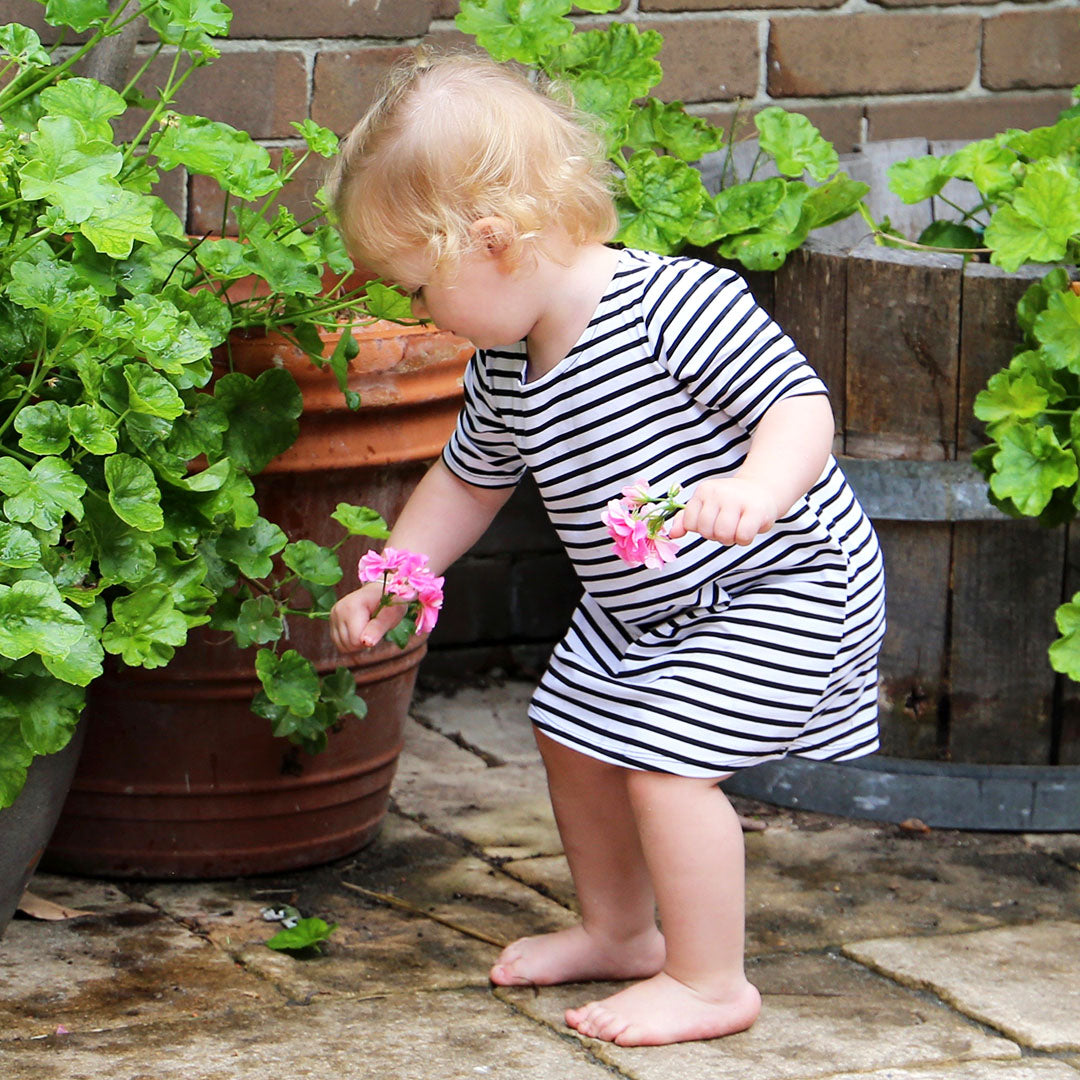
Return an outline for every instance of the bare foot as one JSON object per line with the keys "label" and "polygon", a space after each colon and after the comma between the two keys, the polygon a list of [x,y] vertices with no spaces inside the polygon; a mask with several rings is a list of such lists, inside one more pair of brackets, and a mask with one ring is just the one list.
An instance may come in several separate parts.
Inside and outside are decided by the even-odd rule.
{"label": "bare foot", "polygon": [[605,942],[589,934],[582,925],[572,928],[538,936],[519,939],[505,948],[490,972],[491,981],[498,985],[552,985],[567,982],[644,978],[661,971],[665,958],[664,938],[656,928],[622,942]]}
{"label": "bare foot", "polygon": [[709,1039],[736,1033],[751,1027],[760,1012],[760,996],[756,988],[744,979],[727,993],[717,997],[706,996],[665,973],[661,972],[600,1002],[591,1002],[579,1008],[566,1010],[566,1023],[581,1034],[625,1046],[646,1045],[664,1045],[676,1042]]}

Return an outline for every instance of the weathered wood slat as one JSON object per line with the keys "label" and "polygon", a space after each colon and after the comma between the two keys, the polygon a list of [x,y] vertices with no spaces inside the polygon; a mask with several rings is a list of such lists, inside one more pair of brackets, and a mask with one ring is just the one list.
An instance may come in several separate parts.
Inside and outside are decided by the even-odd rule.
{"label": "weathered wood slat", "polygon": [[775,275],[775,318],[783,329],[794,328],[795,342],[829,387],[837,434],[834,447],[837,452],[843,452],[843,435],[845,427],[846,359],[847,252],[818,243],[811,249],[803,247],[790,254],[784,265]]}
{"label": "weathered wood slat", "polygon": [[846,395],[847,453],[853,456],[950,460],[955,457],[957,412],[957,344],[959,337],[962,261],[959,256],[935,255],[880,248],[853,251],[849,259],[847,290]]}
{"label": "weathered wood slat", "polygon": [[1053,614],[1060,599],[1065,550],[1065,530],[1046,530],[1035,522],[1009,521],[1000,523],[962,522],[954,525],[949,676],[952,691],[947,743],[952,760],[980,763],[1051,764],[1055,676],[1045,651],[1055,636]]}
{"label": "weathered wood slat", "polygon": [[[1055,731],[1056,744],[1054,748],[1056,763],[1063,765],[1080,765],[1080,684],[1065,676],[1059,675],[1059,711]],[[1074,522],[1067,527],[1066,562],[1061,601],[1069,601],[1080,589],[1080,523]]]}
{"label": "weathered wood slat", "polygon": [[939,756],[938,737],[941,704],[947,693],[947,632],[951,539],[951,527],[945,523],[881,522],[876,524],[885,559],[889,625],[880,660],[880,684],[882,752],[894,756],[934,759]]}
{"label": "weathered wood slat", "polygon": [[969,454],[985,442],[982,423],[975,418],[973,411],[975,398],[993,374],[1007,366],[1022,338],[1016,317],[1016,306],[1027,287],[1044,276],[1044,270],[1027,267],[1013,275],[989,264],[971,263],[964,269],[959,357],[958,426],[957,437],[959,454]]}

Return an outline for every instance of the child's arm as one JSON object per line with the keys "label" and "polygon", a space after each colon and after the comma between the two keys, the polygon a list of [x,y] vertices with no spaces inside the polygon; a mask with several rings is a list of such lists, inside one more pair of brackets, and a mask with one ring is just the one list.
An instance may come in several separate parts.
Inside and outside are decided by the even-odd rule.
{"label": "child's arm", "polygon": [[[434,573],[439,575],[478,540],[512,492],[513,488],[485,488],[470,484],[458,478],[439,460],[426,474],[405,506],[387,542],[388,546],[425,554]],[[336,648],[344,654],[376,644],[402,617],[404,609],[400,604],[386,607],[372,620],[371,613],[378,603],[382,590],[381,582],[372,582],[343,597],[333,607],[330,617],[331,636]]]}
{"label": "child's arm", "polygon": [[819,478],[831,451],[834,432],[834,420],[828,398],[821,394],[784,398],[768,408],[754,431],[747,456],[735,477],[708,479],[697,486],[683,511],[672,520],[670,535],[676,539],[691,531],[725,544],[748,545],[757,534],[768,531]]}

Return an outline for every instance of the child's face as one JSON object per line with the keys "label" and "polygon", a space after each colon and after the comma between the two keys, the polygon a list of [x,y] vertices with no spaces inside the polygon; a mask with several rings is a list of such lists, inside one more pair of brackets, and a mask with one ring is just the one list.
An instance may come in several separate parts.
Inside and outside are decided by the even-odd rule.
{"label": "child's face", "polygon": [[399,260],[396,268],[397,282],[411,295],[414,317],[429,319],[439,328],[450,331],[482,348],[511,345],[527,337],[540,315],[539,297],[527,285],[530,274],[515,272],[503,253],[482,246],[463,257],[450,274],[432,267],[427,254],[420,252]]}

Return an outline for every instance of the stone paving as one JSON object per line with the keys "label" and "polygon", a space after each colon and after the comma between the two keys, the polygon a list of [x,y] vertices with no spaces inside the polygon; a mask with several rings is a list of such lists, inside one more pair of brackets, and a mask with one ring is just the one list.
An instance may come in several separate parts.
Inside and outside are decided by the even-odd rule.
{"label": "stone paving", "polygon": [[[762,1016],[752,1030],[723,1040],[659,1048],[621,1048],[579,1037],[562,1023],[564,1008],[610,991],[603,985],[493,990],[485,977],[499,941],[572,924],[574,899],[525,714],[528,686],[508,682],[417,699],[395,787],[394,807],[379,838],[363,852],[337,863],[297,873],[216,882],[114,883],[38,875],[34,892],[91,914],[56,923],[17,918],[0,941],[0,1079],[5,1080],[510,1080],[1080,1080],[1080,835],[1019,835],[913,831],[736,801],[739,811],[765,828],[748,833],[748,971],[765,998]],[[274,931],[261,909],[283,902],[339,925],[322,954],[302,960],[271,951],[263,943]],[[395,897],[405,908],[373,899],[349,885]]]}

